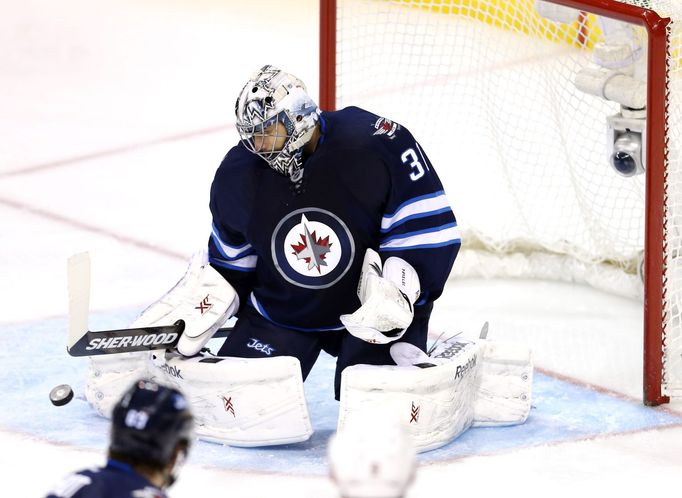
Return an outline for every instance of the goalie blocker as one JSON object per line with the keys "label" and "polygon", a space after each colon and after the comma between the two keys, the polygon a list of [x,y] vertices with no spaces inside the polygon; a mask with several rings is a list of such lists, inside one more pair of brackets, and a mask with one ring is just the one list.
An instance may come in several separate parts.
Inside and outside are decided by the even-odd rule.
{"label": "goalie blocker", "polygon": [[89,356],[175,348],[184,356],[194,356],[213,337],[226,337],[230,329],[218,328],[239,309],[239,298],[231,285],[207,263],[205,252],[197,252],[192,258],[184,276],[172,289],[142,312],[131,328],[115,330],[92,331],[88,329],[90,274],[90,259],[86,252],[69,257],[67,266],[69,297],[69,333],[67,350],[71,356]]}

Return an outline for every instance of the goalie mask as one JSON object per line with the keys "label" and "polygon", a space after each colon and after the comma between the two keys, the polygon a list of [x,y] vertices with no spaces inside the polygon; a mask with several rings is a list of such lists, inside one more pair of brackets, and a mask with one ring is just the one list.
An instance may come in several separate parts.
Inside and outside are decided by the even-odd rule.
{"label": "goalie mask", "polygon": [[319,116],[319,108],[307,93],[305,85],[296,77],[267,64],[251,77],[242,90],[236,103],[236,126],[243,144],[252,152],[264,159],[272,169],[291,178],[295,183],[302,177],[302,156],[303,148],[312,138]]}

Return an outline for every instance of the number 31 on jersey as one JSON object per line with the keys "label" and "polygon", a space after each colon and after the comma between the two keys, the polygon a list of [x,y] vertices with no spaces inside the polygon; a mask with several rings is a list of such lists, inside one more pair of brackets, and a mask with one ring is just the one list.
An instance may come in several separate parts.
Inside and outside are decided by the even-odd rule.
{"label": "number 31 on jersey", "polygon": [[[425,167],[428,171],[429,168],[418,144],[415,144],[418,151],[419,151],[419,155],[415,152],[414,148],[410,148],[404,151],[401,156],[401,160],[403,164],[407,164],[411,169],[410,177],[412,181],[416,181],[423,177],[425,172]],[[422,159],[420,162],[420,155]]]}

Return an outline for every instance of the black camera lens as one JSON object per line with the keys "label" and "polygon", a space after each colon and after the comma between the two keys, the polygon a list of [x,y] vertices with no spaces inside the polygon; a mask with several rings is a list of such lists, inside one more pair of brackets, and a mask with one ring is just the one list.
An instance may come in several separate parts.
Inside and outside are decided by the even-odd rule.
{"label": "black camera lens", "polygon": [[614,169],[619,173],[624,176],[632,176],[637,170],[637,166],[635,160],[628,152],[618,151],[613,154],[611,159]]}
{"label": "black camera lens", "polygon": [[642,137],[640,133],[627,130],[617,136],[613,144],[612,153],[610,157],[610,166],[620,175],[626,177],[632,177],[644,173],[644,162],[642,141]]}

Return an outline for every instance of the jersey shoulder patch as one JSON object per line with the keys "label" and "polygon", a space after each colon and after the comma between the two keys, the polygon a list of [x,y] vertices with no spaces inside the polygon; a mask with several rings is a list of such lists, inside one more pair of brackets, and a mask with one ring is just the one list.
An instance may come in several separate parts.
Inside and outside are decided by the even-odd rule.
{"label": "jersey shoulder patch", "polygon": [[372,135],[379,136],[383,136],[388,139],[391,140],[395,139],[401,128],[399,124],[387,118],[383,117],[378,117],[372,126],[373,130]]}

